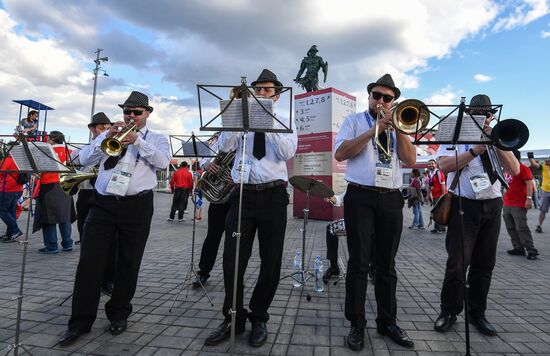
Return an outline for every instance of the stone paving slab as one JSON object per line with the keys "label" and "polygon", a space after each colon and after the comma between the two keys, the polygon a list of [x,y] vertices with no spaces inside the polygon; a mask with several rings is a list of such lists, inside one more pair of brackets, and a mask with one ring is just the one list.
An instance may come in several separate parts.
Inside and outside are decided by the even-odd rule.
{"label": "stone paving slab", "polygon": [[[193,226],[190,220],[180,223],[166,221],[172,196],[158,192],[155,196],[155,215],[143,261],[128,330],[121,335],[113,336],[106,331],[109,323],[105,316],[103,306],[108,299],[102,296],[97,320],[92,330],[71,347],[61,348],[55,344],[65,330],[70,313],[70,299],[62,305],[63,300],[71,295],[80,248],[76,246],[74,252],[61,252],[56,255],[41,255],[36,252],[43,245],[41,232],[31,235],[29,241],[21,325],[21,342],[35,355],[225,355],[229,350],[229,342],[212,347],[203,346],[204,339],[222,320],[221,310],[224,294],[222,275],[221,250],[206,287],[214,306],[210,305],[203,291],[189,288],[185,279],[189,272]],[[465,350],[464,319],[460,316],[452,330],[444,334],[433,331],[433,323],[439,311],[439,296],[446,258],[443,235],[435,235],[426,230],[410,230],[405,227],[411,224],[412,210],[404,208],[404,229],[396,262],[398,277],[398,322],[416,342],[413,350],[406,349],[377,334],[374,323],[376,307],[372,285],[368,287],[366,348],[360,353],[346,349],[345,339],[350,325],[344,318],[345,283],[328,284],[324,293],[311,292],[312,300],[308,302],[303,288],[294,288],[290,279],[282,280],[270,309],[269,336],[266,345],[256,349],[247,345],[247,332],[236,337],[235,352],[240,355],[420,355],[463,355]],[[470,341],[473,355],[550,355],[550,250],[550,222],[546,222],[543,234],[532,233],[541,258],[533,262],[523,257],[507,255],[506,250],[510,248],[509,238],[503,224],[499,241],[496,266],[488,302],[487,318],[497,327],[498,336],[491,338],[481,335],[471,327]],[[23,245],[14,243],[0,245],[0,353],[5,353],[15,338],[17,302],[11,298],[18,293]],[[291,274],[294,252],[302,243],[301,234],[302,220],[290,217],[292,209],[290,204],[283,263],[282,276]],[[325,256],[325,222],[310,220],[306,242],[306,256],[310,269],[316,255]],[[245,304],[250,296],[259,270],[257,243],[245,276]],[[207,225],[207,204],[203,209],[203,220],[195,225],[195,264],[199,256]],[[340,238],[340,254],[344,261],[348,259],[345,238]],[[528,215],[530,226],[534,228],[538,211],[531,210]],[[24,213],[19,225],[24,228],[26,217]],[[79,234],[73,225],[73,239]],[[428,218],[427,206],[423,217]],[[0,232],[5,228],[0,221]]]}

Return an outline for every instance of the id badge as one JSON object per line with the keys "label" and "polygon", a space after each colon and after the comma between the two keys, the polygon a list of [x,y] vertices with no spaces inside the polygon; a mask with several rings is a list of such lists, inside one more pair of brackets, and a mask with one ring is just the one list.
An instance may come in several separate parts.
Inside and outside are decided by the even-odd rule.
{"label": "id badge", "polygon": [[486,199],[491,197],[491,183],[489,177],[487,173],[481,173],[470,177],[470,183],[477,199]]}
{"label": "id badge", "polygon": [[238,174],[239,172],[238,178],[238,182],[236,183],[240,183],[241,173],[242,170],[242,174],[243,184],[247,184],[249,180],[251,169],[251,165],[252,163],[250,159],[246,155],[244,162],[244,164],[242,160],[240,163],[238,168],[237,169]]}
{"label": "id badge", "polygon": [[375,187],[392,188],[393,186],[393,182],[392,167],[391,163],[376,163],[375,182]]}
{"label": "id badge", "polygon": [[135,166],[127,163],[119,162],[114,169],[110,180],[105,191],[111,194],[119,196],[125,196],[129,188],[130,181],[134,171]]}

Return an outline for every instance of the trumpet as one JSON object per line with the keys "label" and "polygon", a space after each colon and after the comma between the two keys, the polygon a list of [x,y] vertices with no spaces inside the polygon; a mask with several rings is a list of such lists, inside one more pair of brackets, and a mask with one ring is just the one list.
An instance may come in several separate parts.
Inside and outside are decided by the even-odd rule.
{"label": "trumpet", "polygon": [[126,145],[121,142],[126,137],[128,133],[133,131],[136,129],[137,125],[134,120],[130,120],[128,124],[122,127],[119,127],[119,132],[112,137],[104,139],[101,144],[101,150],[106,154],[112,157],[115,157],[120,155]]}

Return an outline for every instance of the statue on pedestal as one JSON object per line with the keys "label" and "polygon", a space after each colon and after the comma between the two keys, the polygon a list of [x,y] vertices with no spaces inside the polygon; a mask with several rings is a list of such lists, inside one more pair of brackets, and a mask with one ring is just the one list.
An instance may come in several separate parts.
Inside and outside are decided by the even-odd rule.
{"label": "statue on pedestal", "polygon": [[[318,51],[316,45],[313,45],[309,50],[306,57],[304,57],[301,63],[299,71],[294,81],[299,84],[308,92],[315,91],[320,89],[319,84],[318,73],[321,68],[324,74],[323,82],[327,82],[326,81],[328,70],[328,62],[323,61],[322,57],[316,55]],[[304,77],[300,78],[306,69],[308,69]]]}

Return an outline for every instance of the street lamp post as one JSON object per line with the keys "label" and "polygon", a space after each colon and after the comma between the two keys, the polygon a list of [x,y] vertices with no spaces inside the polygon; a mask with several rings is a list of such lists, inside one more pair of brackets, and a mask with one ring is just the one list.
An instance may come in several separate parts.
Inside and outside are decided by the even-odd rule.
{"label": "street lamp post", "polygon": [[[106,62],[108,61],[108,57],[100,57],[100,53],[104,50],[99,48],[93,53],[96,53],[96,59],[94,60],[95,66],[94,70],[93,71],[94,75],[94,79],[93,94],[92,101],[91,114],[90,121],[92,120],[91,119],[95,113],[95,104],[97,85],[97,81],[98,73],[101,69],[101,62]],[[89,134],[89,142],[91,139],[91,131]],[[108,77],[108,75],[104,70],[104,75]]]}

